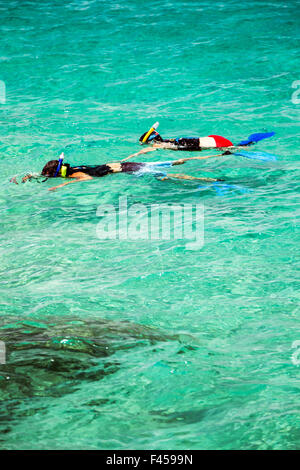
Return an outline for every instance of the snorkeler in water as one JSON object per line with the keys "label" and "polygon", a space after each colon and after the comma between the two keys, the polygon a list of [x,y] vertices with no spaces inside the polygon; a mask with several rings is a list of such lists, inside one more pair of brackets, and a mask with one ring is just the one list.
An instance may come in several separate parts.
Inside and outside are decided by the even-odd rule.
{"label": "snorkeler in water", "polygon": [[227,151],[231,151],[238,148],[242,148],[250,146],[260,141],[273,136],[276,132],[262,132],[251,134],[247,139],[240,141],[236,146],[228,139],[218,135],[211,135],[204,137],[186,137],[163,139],[157,131],[159,124],[157,121],[150,129],[139,138],[141,144],[149,144],[156,148],[160,148],[173,150],[190,151],[200,151],[210,149],[222,149]]}
{"label": "snorkeler in water", "polygon": [[141,144],[150,144],[157,148],[161,148],[174,150],[191,151],[199,151],[207,149],[226,148],[231,148],[235,145],[231,141],[221,136],[217,135],[210,135],[206,137],[187,137],[175,138],[163,139],[160,135],[156,130],[159,124],[157,121],[150,129],[150,130],[142,135],[139,139]]}
{"label": "snorkeler in water", "polygon": [[[149,148],[128,157],[122,161],[109,163],[98,165],[82,165],[73,167],[68,163],[64,163],[64,153],[60,155],[59,160],[52,160],[47,162],[38,178],[43,177],[48,178],[61,177],[68,180],[63,183],[48,189],[53,190],[65,186],[71,183],[91,180],[95,177],[102,177],[112,173],[133,173],[138,175],[147,174],[151,174],[163,180],[171,178],[190,180],[199,180],[207,182],[223,181],[219,179],[203,177],[197,177],[181,174],[168,174],[164,169],[183,164],[189,160],[210,158],[210,156],[202,157],[191,157],[174,161],[156,162],[132,162],[124,161],[141,153],[145,153],[156,150],[155,148]],[[24,182],[38,176],[28,175],[21,180]],[[18,185],[15,177],[11,181]],[[211,156],[216,157],[216,155]]]}

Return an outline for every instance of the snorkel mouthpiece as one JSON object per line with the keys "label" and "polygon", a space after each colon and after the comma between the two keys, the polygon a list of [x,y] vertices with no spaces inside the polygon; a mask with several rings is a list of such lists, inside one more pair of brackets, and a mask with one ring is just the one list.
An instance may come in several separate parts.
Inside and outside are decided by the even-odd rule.
{"label": "snorkel mouthpiece", "polygon": [[59,160],[58,165],[56,171],[54,175],[54,177],[57,177],[59,175],[60,169],[61,169],[64,158],[64,153],[61,153],[60,157],[59,155]]}

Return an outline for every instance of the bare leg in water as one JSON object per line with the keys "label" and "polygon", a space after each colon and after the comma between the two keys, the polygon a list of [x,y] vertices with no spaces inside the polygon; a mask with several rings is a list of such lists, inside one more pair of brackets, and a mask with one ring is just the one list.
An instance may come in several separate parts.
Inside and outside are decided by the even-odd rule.
{"label": "bare leg in water", "polygon": [[[167,174],[167,176],[161,179],[163,181],[167,179],[172,178],[190,180],[198,180],[206,182],[210,182],[223,181],[222,179],[211,178],[199,177],[195,177],[183,174]],[[210,158],[220,157],[224,155],[224,153],[216,155],[199,156],[184,158],[179,159],[172,162],[172,166],[184,164],[186,162],[190,160],[202,160]],[[142,150],[120,161],[124,161],[129,159],[134,156],[136,156],[140,154],[144,154],[150,152],[156,151],[157,149],[158,148],[149,147],[147,148]]]}
{"label": "bare leg in water", "polygon": [[161,179],[163,181],[170,178],[182,179],[189,180],[196,180],[206,182],[211,182],[224,181],[221,179],[205,177],[194,177],[189,175],[181,174],[167,174],[167,176]]}
{"label": "bare leg in water", "polygon": [[[163,180],[170,178],[184,179],[187,180],[198,180],[206,182],[210,182],[223,181],[222,179],[203,177],[196,177],[183,174],[167,174],[167,177],[163,178]],[[190,157],[177,160],[172,163],[172,166],[184,164],[186,161],[193,160],[201,160],[209,158],[218,157],[220,157],[224,154],[220,154],[218,155],[212,155],[201,157]]]}

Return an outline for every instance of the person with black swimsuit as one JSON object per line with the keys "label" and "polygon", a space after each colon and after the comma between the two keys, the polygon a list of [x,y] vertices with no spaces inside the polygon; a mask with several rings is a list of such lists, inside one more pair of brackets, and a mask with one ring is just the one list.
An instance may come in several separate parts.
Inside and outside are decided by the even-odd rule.
{"label": "person with black swimsuit", "polygon": [[[43,168],[40,176],[46,177],[46,179],[56,177],[60,177],[69,180],[48,190],[53,190],[75,182],[91,180],[96,177],[102,177],[112,173],[124,173],[147,174],[151,174],[163,180],[171,178],[191,180],[199,180],[207,182],[223,181],[219,179],[203,177],[195,177],[183,174],[170,174],[165,172],[165,168],[169,168],[173,166],[184,164],[188,160],[204,159],[214,157],[218,157],[218,155],[213,155],[202,157],[196,157],[184,158],[173,161],[155,162],[132,162],[124,161],[138,154],[134,154],[122,161],[109,163],[98,165],[86,165],[72,166],[68,163],[63,163],[63,153],[59,160],[50,160]],[[32,175],[27,175],[21,180],[23,182],[37,177]],[[154,148],[149,148],[137,153],[146,153],[157,150]],[[11,181],[18,184],[15,177]]]}
{"label": "person with black swimsuit", "polygon": [[218,135],[211,135],[204,137],[190,137],[170,138],[164,139],[156,130],[159,123],[156,123],[150,130],[142,135],[139,140],[141,144],[152,145],[157,148],[161,148],[166,149],[184,151],[200,151],[208,149],[219,148],[225,148],[232,147],[233,143],[228,139]]}
{"label": "person with black swimsuit", "polygon": [[[68,166],[67,172],[65,176],[70,180],[49,189],[52,190],[62,187],[74,182],[85,181],[91,180],[96,177],[102,177],[112,173],[122,173],[151,174],[162,179],[163,180],[171,178],[191,180],[198,180],[208,182],[213,182],[220,181],[220,179],[212,178],[195,177],[182,174],[170,174],[163,171],[166,168],[173,166],[182,164],[189,160],[188,158],[174,161],[162,162],[126,162],[110,163],[94,166],[85,165],[74,167]],[[42,171],[42,175],[48,177],[53,177],[58,164],[58,160],[52,160],[46,164]],[[193,159],[208,158],[206,157],[194,157]]]}

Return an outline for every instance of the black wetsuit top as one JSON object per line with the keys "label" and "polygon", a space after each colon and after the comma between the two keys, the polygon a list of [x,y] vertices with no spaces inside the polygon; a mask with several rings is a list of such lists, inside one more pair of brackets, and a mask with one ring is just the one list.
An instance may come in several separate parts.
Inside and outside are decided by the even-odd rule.
{"label": "black wetsuit top", "polygon": [[197,151],[201,150],[200,143],[200,139],[198,138],[194,138],[190,137],[192,138],[184,138],[168,139],[164,139],[159,142],[169,143],[173,144],[176,149],[179,150]]}
{"label": "black wetsuit top", "polygon": [[[74,167],[70,167],[68,171],[68,176],[78,171],[87,174],[92,177],[101,177],[114,172],[108,165],[104,164],[100,165],[91,166],[87,165]],[[120,162],[121,168],[121,172],[134,172],[140,170],[144,165],[143,163],[133,162]]]}
{"label": "black wetsuit top", "polygon": [[111,168],[104,164],[102,165],[92,165],[94,166],[86,165],[74,167],[70,167],[69,172],[67,173],[71,174],[77,172],[81,172],[93,177],[101,177],[113,172]]}

